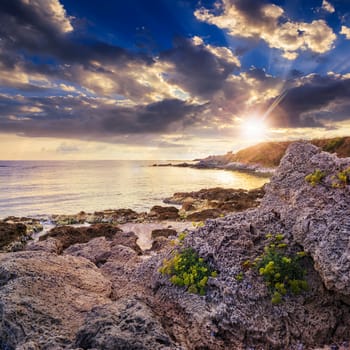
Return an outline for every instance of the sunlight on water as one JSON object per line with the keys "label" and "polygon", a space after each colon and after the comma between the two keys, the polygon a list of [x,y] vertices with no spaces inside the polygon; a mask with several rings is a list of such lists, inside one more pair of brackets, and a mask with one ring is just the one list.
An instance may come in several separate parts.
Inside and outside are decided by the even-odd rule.
{"label": "sunlight on water", "polygon": [[176,192],[196,191],[205,188],[217,187],[250,189],[262,186],[269,179],[265,177],[259,177],[249,174],[231,171],[215,170],[202,170],[189,168],[169,167],[152,167],[153,161],[63,161],[21,162],[17,161],[9,162],[1,161],[0,166],[0,217],[11,215],[18,215],[16,216],[61,213],[76,213],[82,210],[89,212],[111,208],[131,208],[138,211],[148,211],[154,204],[162,205],[162,200]]}

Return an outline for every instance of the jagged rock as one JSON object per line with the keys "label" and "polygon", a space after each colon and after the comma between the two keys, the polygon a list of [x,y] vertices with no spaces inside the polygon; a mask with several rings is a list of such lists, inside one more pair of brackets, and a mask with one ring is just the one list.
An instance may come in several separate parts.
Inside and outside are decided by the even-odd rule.
{"label": "jagged rock", "polygon": [[150,218],[158,220],[175,220],[179,218],[178,211],[180,211],[176,208],[171,206],[167,207],[157,206],[157,205],[152,207],[148,215]]}
{"label": "jagged rock", "polygon": [[135,299],[126,299],[124,298],[112,304],[94,308],[88,315],[84,324],[77,334],[76,341],[76,345],[86,349],[123,350],[147,350],[149,349],[176,350],[184,349],[174,343],[164,329],[150,308],[144,303]]}
{"label": "jagged rock", "polygon": [[[332,185],[336,181],[337,175],[340,171],[350,167],[350,158],[339,158],[333,154],[322,152],[317,147],[303,143],[292,144],[267,188],[267,194],[263,200],[263,207],[273,207],[280,213],[281,219],[289,229],[291,236],[314,258],[315,266],[327,288],[343,294],[350,301],[350,254],[349,250],[350,238],[350,184],[334,189]],[[308,174],[312,173],[317,169],[323,171],[326,176],[319,184],[312,186],[304,179]]]}
{"label": "jagged rock", "polygon": [[151,236],[153,240],[154,239],[160,237],[166,237],[166,238],[170,236],[175,236],[177,235],[177,231],[173,229],[167,228],[161,228],[163,229],[158,229],[152,230]]}
{"label": "jagged rock", "polygon": [[[266,194],[260,207],[215,220],[207,220],[206,225],[198,230],[188,234],[183,243],[185,247],[192,247],[219,273],[217,279],[209,278],[209,287],[205,303],[201,303],[199,296],[191,296],[192,301],[182,289],[171,285],[168,280],[155,271],[153,282],[153,287],[159,300],[166,301],[179,310],[187,310],[186,323],[198,332],[198,325],[203,325],[200,339],[196,344],[196,348],[220,349],[313,349],[332,342],[341,342],[350,338],[350,306],[343,303],[344,297],[349,295],[350,261],[348,257],[350,208],[349,185],[339,188],[331,188],[332,175],[350,165],[350,159],[341,160],[306,143],[296,143],[289,148],[270,184],[266,188]],[[252,269],[244,270],[242,266],[247,259],[252,260],[264,252],[265,235],[270,232],[283,234],[288,242],[288,248],[291,253],[301,246],[312,256],[303,260],[304,267],[307,271],[308,291],[298,296],[289,296],[280,304],[275,306],[271,302],[271,296],[261,277]],[[328,173],[322,184],[313,187],[305,181],[305,177],[317,168]],[[243,272],[244,276],[242,282],[235,277]],[[158,259],[158,267],[162,260],[161,255]],[[204,331],[206,325],[208,332]],[[175,337],[182,336],[177,333]]]}
{"label": "jagged rock", "polygon": [[14,251],[23,249],[25,243],[29,238],[27,234],[26,226],[21,223],[9,223],[0,221],[0,251]]}
{"label": "jagged rock", "polygon": [[122,231],[119,228],[108,224],[97,224],[87,227],[80,227],[62,226],[56,227],[51,230],[46,234],[40,237],[38,241],[42,241],[50,237],[58,239],[62,244],[63,250],[74,244],[79,243],[85,243],[92,239],[92,238],[104,236],[105,237],[111,239],[117,234]]}
{"label": "jagged rock", "polygon": [[52,349],[59,346],[66,348],[74,338],[77,331],[83,323],[86,314],[95,306],[110,303],[111,284],[92,263],[85,259],[71,256],[60,256],[39,251],[27,251],[23,252],[0,254],[0,348],[12,350],[27,343],[27,349],[31,342],[41,349]]}

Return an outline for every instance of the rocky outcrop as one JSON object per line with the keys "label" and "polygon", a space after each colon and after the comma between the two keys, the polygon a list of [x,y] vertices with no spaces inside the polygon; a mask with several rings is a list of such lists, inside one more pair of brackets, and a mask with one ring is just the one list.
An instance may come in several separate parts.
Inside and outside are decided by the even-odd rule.
{"label": "rocky outcrop", "polygon": [[180,215],[187,220],[201,221],[210,218],[215,218],[226,215],[229,213],[241,211],[256,207],[260,204],[261,199],[264,195],[264,188],[260,188],[251,190],[218,188],[211,188],[209,189],[203,189],[193,192],[180,192],[176,193],[171,197],[165,199],[164,202],[170,204],[183,205],[180,211]]}
{"label": "rocky outcrop", "polygon": [[88,315],[84,324],[79,331],[76,337],[76,346],[85,349],[123,350],[132,349],[172,350],[181,350],[183,348],[175,344],[166,332],[151,309],[143,302],[133,298],[123,298],[115,302],[106,306],[94,308]]}
{"label": "rocky outcrop", "polygon": [[[209,279],[209,288],[205,303],[201,304],[199,297],[193,295],[191,303],[178,288],[173,286],[162,276],[154,274],[154,289],[161,300],[168,300],[180,310],[187,310],[187,322],[205,325],[207,332],[201,331],[201,346],[211,349],[312,349],[334,342],[342,342],[350,338],[350,331],[347,326],[350,322],[350,307],[346,304],[349,290],[348,278],[350,274],[348,246],[349,242],[349,184],[336,188],[332,187],[333,176],[350,165],[350,159],[339,160],[336,156],[321,151],[317,147],[304,143],[296,143],[290,147],[279,168],[266,189],[266,194],[259,208],[232,215],[222,219],[208,220],[205,226],[187,235],[184,241],[184,247],[192,247],[219,272],[218,277]],[[271,296],[261,277],[252,269],[243,267],[246,260],[252,261],[264,251],[265,235],[270,232],[283,234],[287,241],[289,253],[302,248],[311,255],[302,262],[307,272],[308,291],[298,296],[288,296],[280,305],[272,305]],[[327,175],[317,186],[311,186],[304,178],[316,169],[321,169]]]}
{"label": "rocky outcrop", "polygon": [[[350,299],[350,255],[349,251],[350,239],[350,185],[342,184],[338,187],[333,185],[338,183],[337,174],[345,169],[350,168],[350,158],[339,158],[332,154],[320,151],[317,147],[302,143],[297,143],[289,147],[289,151],[283,159],[280,167],[268,187],[267,194],[264,199],[262,206],[268,208],[273,206],[279,213],[281,219],[289,229],[289,233],[292,239],[303,246],[306,251],[312,256],[315,266],[327,288],[342,294]],[[304,178],[317,169],[321,170],[325,176],[319,183],[312,187]]]}
{"label": "rocky outcrop", "polygon": [[122,232],[118,227],[106,224],[98,224],[87,227],[58,226],[51,230],[46,234],[40,237],[38,241],[43,241],[50,237],[58,240],[61,242],[63,249],[65,249],[74,244],[79,243],[85,243],[92,239],[92,238],[104,236],[105,237],[111,239],[116,235]]}

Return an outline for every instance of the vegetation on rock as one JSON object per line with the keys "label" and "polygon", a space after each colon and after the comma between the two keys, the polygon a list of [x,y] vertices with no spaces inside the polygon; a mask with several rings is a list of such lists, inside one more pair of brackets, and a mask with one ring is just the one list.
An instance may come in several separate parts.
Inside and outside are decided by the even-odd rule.
{"label": "vegetation on rock", "polygon": [[305,181],[309,182],[312,186],[316,186],[316,185],[321,183],[321,181],[325,178],[326,174],[322,171],[320,169],[316,169],[313,173],[310,174],[305,177]]}
{"label": "vegetation on rock", "polygon": [[288,254],[286,251],[288,245],[284,240],[284,236],[280,234],[273,235],[269,234],[265,236],[268,240],[262,255],[258,257],[253,265],[255,268],[263,278],[272,296],[271,303],[276,304],[281,302],[283,297],[288,293],[295,294],[299,294],[303,291],[307,290],[308,286],[305,277],[305,271],[302,266],[300,259],[305,256],[305,252],[301,251],[294,254]]}
{"label": "vegetation on rock", "polygon": [[188,292],[203,295],[205,295],[207,282],[209,277],[217,277],[217,272],[211,269],[204,261],[204,259],[199,257],[196,251],[191,248],[187,248],[179,252],[176,252],[172,259],[167,260],[165,259],[162,266],[159,270],[161,274],[170,276],[170,280],[174,285],[182,287],[185,286]]}

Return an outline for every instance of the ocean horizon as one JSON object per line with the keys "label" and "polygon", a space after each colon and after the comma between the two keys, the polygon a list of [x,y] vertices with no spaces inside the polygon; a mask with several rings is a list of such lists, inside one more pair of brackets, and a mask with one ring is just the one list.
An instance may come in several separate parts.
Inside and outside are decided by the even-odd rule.
{"label": "ocean horizon", "polygon": [[268,177],[263,177],[237,171],[230,171],[211,169],[199,169],[176,167],[151,167],[155,163],[175,163],[184,161],[164,160],[71,160],[19,161],[0,161],[0,218],[11,216],[41,216],[55,214],[75,214],[81,211],[91,212],[109,209],[129,208],[138,211],[147,211],[154,205],[163,205],[164,198],[172,196],[176,192],[187,192],[214,187],[251,189],[259,187],[268,181]]}

